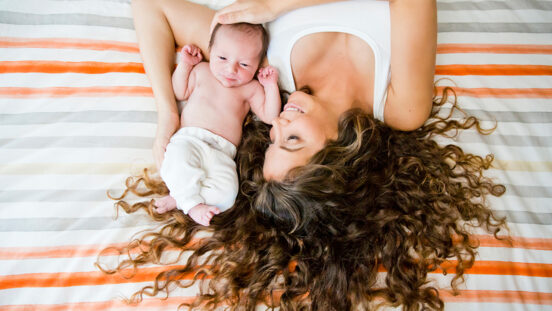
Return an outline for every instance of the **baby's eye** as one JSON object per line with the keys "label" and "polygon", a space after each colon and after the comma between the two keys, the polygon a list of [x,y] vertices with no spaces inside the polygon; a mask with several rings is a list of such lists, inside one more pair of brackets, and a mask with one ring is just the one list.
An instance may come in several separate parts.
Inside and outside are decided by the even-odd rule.
{"label": "baby's eye", "polygon": [[218,56],[219,59],[222,60],[226,60],[226,57],[222,56]]}
{"label": "baby's eye", "polygon": [[239,64],[243,67],[248,67],[249,65],[245,63],[241,63]]}

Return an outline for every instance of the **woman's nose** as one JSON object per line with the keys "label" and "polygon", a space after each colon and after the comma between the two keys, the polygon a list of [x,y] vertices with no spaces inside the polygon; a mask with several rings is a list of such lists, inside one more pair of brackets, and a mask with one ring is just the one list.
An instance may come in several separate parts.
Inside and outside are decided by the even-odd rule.
{"label": "woman's nose", "polygon": [[272,128],[270,132],[271,139],[274,143],[275,142],[279,141],[281,135],[282,127],[282,126],[286,126],[290,121],[284,118],[278,117],[274,119],[273,119],[271,123],[272,123]]}

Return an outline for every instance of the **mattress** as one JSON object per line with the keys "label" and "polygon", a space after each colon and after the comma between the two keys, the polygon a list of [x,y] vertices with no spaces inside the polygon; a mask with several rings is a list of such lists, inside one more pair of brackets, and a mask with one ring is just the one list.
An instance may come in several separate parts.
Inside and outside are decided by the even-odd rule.
{"label": "mattress", "polygon": [[[101,249],[111,246],[122,246],[140,231],[158,226],[143,213],[118,215],[106,192],[121,193],[126,176],[140,173],[143,167],[154,167],[151,150],[156,124],[156,111],[151,88],[141,63],[129,2],[125,0],[0,0],[0,310],[136,310],[123,301],[137,290],[150,284],[162,267],[152,265],[140,268],[134,278],[103,274],[94,264]],[[483,232],[474,232],[480,241],[478,260],[469,271],[457,297],[448,290],[451,275],[432,274],[431,278],[441,287],[446,310],[552,310],[552,1],[519,0],[487,1],[438,0],[438,48],[436,78],[440,87],[453,86],[463,110],[481,119],[486,126],[497,126],[492,135],[482,136],[469,129],[455,139],[441,139],[442,143],[458,144],[467,151],[482,155],[490,153],[495,155],[494,167],[487,173],[507,188],[506,195],[489,198],[491,207],[500,215],[506,216],[513,242],[510,246]],[[147,298],[137,307],[141,310],[175,310],[180,303],[193,299],[197,287],[175,291],[168,297]],[[220,7],[229,1],[204,0],[211,6]]]}

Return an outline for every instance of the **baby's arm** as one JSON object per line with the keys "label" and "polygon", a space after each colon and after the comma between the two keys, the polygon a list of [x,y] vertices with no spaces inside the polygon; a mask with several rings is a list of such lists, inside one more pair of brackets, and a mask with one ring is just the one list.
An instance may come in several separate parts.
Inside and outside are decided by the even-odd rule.
{"label": "baby's arm", "polygon": [[202,61],[202,57],[201,50],[197,46],[193,45],[185,45],[182,49],[179,55],[179,60],[176,68],[172,76],[172,80],[173,90],[178,101],[179,100],[186,100],[190,95],[193,89],[193,76],[190,75],[195,65]]}
{"label": "baby's arm", "polygon": [[264,96],[257,94],[262,92],[257,92],[253,96],[252,100],[250,101],[251,109],[263,122],[269,124],[279,115],[281,108],[281,101],[277,82],[278,80],[278,73],[276,69],[270,65],[259,70],[258,79],[264,90]]}

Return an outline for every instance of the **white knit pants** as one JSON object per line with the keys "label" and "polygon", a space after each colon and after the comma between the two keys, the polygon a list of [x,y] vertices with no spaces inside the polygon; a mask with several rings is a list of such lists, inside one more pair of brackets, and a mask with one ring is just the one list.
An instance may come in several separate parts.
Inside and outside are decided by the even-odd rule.
{"label": "white knit pants", "polygon": [[170,194],[177,202],[177,207],[186,213],[193,207],[201,203],[217,206],[222,212],[232,207],[238,192],[238,179],[234,157],[236,153],[236,147],[226,139],[207,130],[196,127],[183,127],[172,136],[167,146],[163,163],[160,171],[160,175],[168,187]]}

